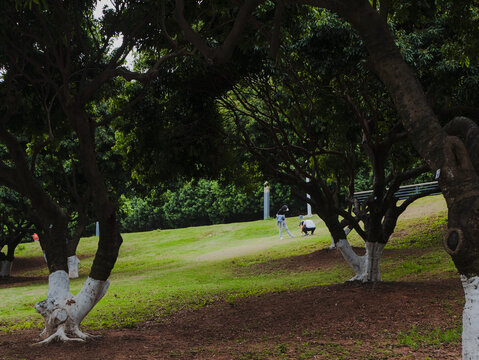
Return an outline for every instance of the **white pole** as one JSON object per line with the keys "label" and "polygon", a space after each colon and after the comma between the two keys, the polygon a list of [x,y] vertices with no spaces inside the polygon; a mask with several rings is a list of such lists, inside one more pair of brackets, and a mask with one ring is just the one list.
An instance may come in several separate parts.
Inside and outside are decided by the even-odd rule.
{"label": "white pole", "polygon": [[96,225],[96,236],[99,236],[100,234],[99,226],[99,222],[97,220]]}
{"label": "white pole", "polygon": [[270,190],[269,183],[266,181],[264,184],[264,218],[265,220],[269,218],[270,216]]}
{"label": "white pole", "polygon": [[[307,216],[312,216],[312,212],[310,203],[308,201],[307,203]],[[309,194],[306,194],[306,196],[309,200],[311,198]],[[308,178],[306,178],[306,182],[309,183],[310,179]]]}

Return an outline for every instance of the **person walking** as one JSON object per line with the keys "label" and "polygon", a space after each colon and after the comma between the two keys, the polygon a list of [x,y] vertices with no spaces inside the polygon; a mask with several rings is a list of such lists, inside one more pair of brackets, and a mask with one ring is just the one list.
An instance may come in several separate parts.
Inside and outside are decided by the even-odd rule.
{"label": "person walking", "polygon": [[286,206],[288,205],[283,205],[278,211],[276,215],[276,219],[279,230],[280,240],[282,240],[283,239],[282,234],[283,228],[284,228],[292,239],[294,236],[289,230],[287,225],[286,222],[286,212],[290,209]]}

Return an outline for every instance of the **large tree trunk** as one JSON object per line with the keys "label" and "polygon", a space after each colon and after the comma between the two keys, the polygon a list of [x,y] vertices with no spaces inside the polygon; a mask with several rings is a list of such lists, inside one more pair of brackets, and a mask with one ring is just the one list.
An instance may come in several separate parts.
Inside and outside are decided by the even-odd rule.
{"label": "large tree trunk", "polygon": [[[105,294],[109,284],[107,280],[116,261],[122,240],[116,221],[114,206],[108,194],[106,183],[99,169],[96,159],[94,136],[94,128],[80,105],[69,109],[69,117],[80,141],[80,157],[85,176],[92,190],[95,210],[100,224],[100,236],[97,250],[89,276],[79,294],[74,297],[69,291],[69,278],[67,274],[67,266],[61,271],[52,271],[50,276],[48,298],[36,305],[37,311],[44,316],[46,325],[43,334],[47,338],[41,342],[46,343],[57,339],[65,341],[70,340],[85,340],[88,336],[79,330],[80,323],[96,304]],[[69,260],[75,262],[75,259]]]}
{"label": "large tree trunk", "polygon": [[96,159],[95,142],[95,128],[85,112],[82,104],[78,104],[69,108],[69,117],[76,132],[79,140],[80,148],[80,159],[84,174],[92,191],[94,209],[100,225],[100,233],[99,242],[97,250],[90,273],[90,277],[96,280],[107,280],[112,270],[117,259],[122,240],[117,223],[114,204],[109,194],[105,179],[101,173]]}
{"label": "large tree trunk", "polygon": [[45,319],[45,327],[42,333],[46,338],[40,343],[48,343],[54,340],[69,340],[82,341],[90,336],[80,331],[79,326],[82,320],[105,294],[109,285],[109,281],[101,281],[88,278],[84,284],[82,290],[74,297],[69,291],[69,279],[68,274],[64,271],[57,271],[50,274],[49,279],[49,289],[47,299],[36,304],[36,309]]}
{"label": "large tree trunk", "polygon": [[[88,336],[80,331],[79,327],[82,320],[105,294],[108,288],[108,278],[116,261],[122,240],[117,225],[113,203],[109,197],[106,183],[99,169],[96,159],[94,136],[94,129],[81,107],[70,108],[69,116],[80,142],[80,157],[85,176],[92,190],[95,210],[100,223],[100,237],[97,250],[89,276],[79,294],[73,296],[69,291],[69,276],[67,271],[77,266],[77,257],[71,254],[72,248],[76,249],[77,244],[71,244],[69,257],[65,238],[63,238],[61,249],[63,257],[62,268],[58,268],[49,261],[56,262],[59,249],[46,245],[46,254],[50,272],[48,298],[36,304],[36,309],[45,319],[45,328],[41,335],[47,337],[40,343],[46,343],[56,340],[66,341],[71,340],[78,341],[85,340]],[[54,238],[53,231],[59,227],[54,225],[51,229],[50,237]]]}
{"label": "large tree trunk", "polygon": [[[479,312],[473,311],[469,305],[477,303],[477,295],[472,295],[470,283],[474,283],[479,275],[479,186],[478,168],[474,168],[471,156],[477,158],[476,153],[468,151],[476,148],[467,143],[467,148],[457,136],[447,137],[440,125],[415,75],[405,62],[390,33],[386,23],[367,0],[308,1],[303,2],[329,8],[345,18],[359,34],[368,50],[374,68],[392,96],[404,126],[410,135],[410,140],[433,172],[440,170],[439,183],[448,206],[448,232],[445,239],[445,247],[451,256],[459,272],[464,278],[467,306],[464,312],[463,359],[476,359],[479,352],[479,327],[467,325],[479,323]],[[471,135],[475,142],[479,141],[477,133]]]}
{"label": "large tree trunk", "polygon": [[355,272],[355,276],[348,281],[377,282],[381,281],[380,270],[380,261],[385,244],[374,242],[366,242],[365,244],[366,253],[362,256],[358,256],[354,251],[346,239],[342,239],[337,242],[336,246],[341,252],[346,261]]}
{"label": "large tree trunk", "polygon": [[465,296],[465,304],[463,312],[463,323],[462,346],[462,353],[463,359],[478,359],[479,340],[478,336],[479,332],[479,276],[467,277],[462,275],[461,280],[463,285]]}

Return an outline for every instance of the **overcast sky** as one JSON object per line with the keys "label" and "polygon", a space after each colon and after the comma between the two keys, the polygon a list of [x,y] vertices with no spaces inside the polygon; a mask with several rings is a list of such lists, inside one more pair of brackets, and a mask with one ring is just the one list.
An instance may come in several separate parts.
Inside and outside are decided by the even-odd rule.
{"label": "overcast sky", "polygon": [[[112,8],[111,0],[98,0],[97,3],[96,7],[94,11],[94,16],[96,19],[101,18],[103,14],[102,12],[104,7],[107,6],[108,8]],[[131,51],[128,55],[126,60],[127,64],[126,66],[131,69],[133,64],[133,55]],[[114,49],[115,48],[121,45],[122,40],[122,36],[116,38],[113,44]]]}

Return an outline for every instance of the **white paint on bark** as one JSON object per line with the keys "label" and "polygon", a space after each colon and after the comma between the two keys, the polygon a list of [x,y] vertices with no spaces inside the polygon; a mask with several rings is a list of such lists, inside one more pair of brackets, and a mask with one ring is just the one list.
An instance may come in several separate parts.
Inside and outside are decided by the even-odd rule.
{"label": "white paint on bark", "polygon": [[349,243],[346,239],[340,239],[335,246],[339,249],[343,256],[346,261],[354,271],[356,274],[356,276],[349,280],[351,281],[360,280],[360,276],[364,273],[365,265],[365,260],[364,256],[358,256],[354,251]]}
{"label": "white paint on bark", "polygon": [[329,250],[336,249],[336,247],[333,236],[331,236],[331,243],[329,247],[328,248]]}
{"label": "white paint on bark", "polygon": [[109,285],[109,281],[102,281],[93,279],[89,277],[85,282],[80,292],[74,297],[69,290],[69,275],[64,271],[57,271],[50,274],[49,279],[49,289],[47,299],[36,304],[36,309],[45,318],[45,328],[42,333],[46,338],[38,344],[48,343],[55,340],[68,341],[82,341],[91,336],[82,332],[79,329],[80,324],[83,319],[106,293]]}
{"label": "white paint on bark", "polygon": [[9,277],[11,273],[11,270],[13,262],[6,260],[2,260],[4,261],[0,261],[0,278],[3,277]]}
{"label": "white paint on bark", "polygon": [[462,360],[475,360],[479,359],[479,276],[467,277],[461,274],[461,279],[465,295],[465,303],[463,313],[462,351]]}
{"label": "white paint on bark", "polygon": [[74,255],[67,258],[69,274],[70,279],[71,278],[78,278],[79,276],[79,265],[80,261],[78,257],[75,255]]}
{"label": "white paint on bark", "polygon": [[381,281],[380,272],[380,261],[385,245],[381,243],[375,242],[366,242],[366,252],[367,256],[366,263],[366,270],[367,272],[366,277],[366,281],[370,281],[374,282]]}
{"label": "white paint on bark", "polygon": [[[333,236],[331,234],[331,243],[329,247],[328,248],[329,250],[336,249],[336,244],[335,244]],[[348,226],[344,231],[346,236],[351,232],[351,230]]]}
{"label": "white paint on bark", "polygon": [[356,275],[348,281],[358,281],[367,282],[372,281],[374,282],[381,281],[379,267],[380,261],[385,244],[378,243],[366,242],[366,253],[362,256],[357,255],[346,239],[342,239],[337,242],[336,246],[341,252],[344,258],[354,271]]}

